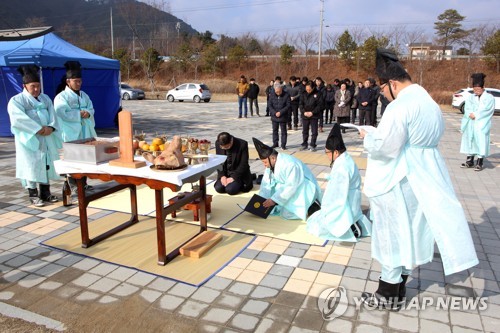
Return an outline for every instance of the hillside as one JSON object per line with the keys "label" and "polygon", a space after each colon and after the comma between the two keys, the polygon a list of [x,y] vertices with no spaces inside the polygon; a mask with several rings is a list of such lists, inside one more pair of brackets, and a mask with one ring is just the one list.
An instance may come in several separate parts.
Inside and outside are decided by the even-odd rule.
{"label": "hillside", "polygon": [[[214,74],[205,74],[195,73],[194,69],[183,72],[177,71],[167,63],[163,64],[162,68],[155,77],[155,93],[146,80],[140,66],[136,66],[130,76],[122,74],[122,80],[149,92],[148,97],[165,98],[163,92],[179,84],[187,82],[203,82],[207,84],[213,93],[234,93],[234,87],[240,75],[244,74],[249,78],[253,77],[260,86],[262,95],[265,88],[276,75],[280,75],[286,82],[291,75],[302,77],[306,76],[312,79],[319,76],[329,84],[336,78],[342,79],[349,78],[354,81],[363,81],[369,77],[376,77],[373,71],[367,71],[360,68],[346,66],[342,61],[329,58],[322,59],[321,68],[317,70],[317,58],[311,56],[307,61],[302,58],[295,58],[290,65],[285,66],[279,65],[279,59],[275,60],[261,61],[249,60],[240,67],[226,63],[221,70]],[[438,61],[428,60],[420,62],[415,60],[402,62],[414,81],[426,88],[437,102],[441,104],[450,104],[452,93],[461,88],[470,86],[470,74],[474,72],[483,72],[487,75],[486,82],[488,87],[500,88],[500,74],[484,61],[477,59],[458,59],[447,61]]]}
{"label": "hillside", "polygon": [[129,46],[134,36],[138,44],[144,39],[154,44],[156,40],[161,43],[160,39],[172,38],[180,34],[194,34],[198,32],[181,20],[170,14],[150,6],[144,3],[133,0],[41,0],[33,1],[1,0],[0,5],[0,29],[6,29],[42,26],[52,26],[57,34],[68,41],[87,50],[111,55],[110,51],[111,45],[111,19],[110,10],[112,6],[114,45],[115,49]]}

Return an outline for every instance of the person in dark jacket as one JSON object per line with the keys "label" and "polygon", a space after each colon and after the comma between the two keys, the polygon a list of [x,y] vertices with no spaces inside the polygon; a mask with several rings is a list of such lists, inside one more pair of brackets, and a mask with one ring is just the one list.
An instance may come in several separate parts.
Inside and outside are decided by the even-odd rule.
{"label": "person in dark jacket", "polygon": [[302,132],[303,140],[300,150],[306,150],[308,147],[309,132],[309,128],[311,128],[311,139],[310,146],[309,150],[316,151],[316,141],[318,134],[318,123],[320,112],[322,106],[322,102],[321,98],[315,89],[313,82],[309,81],[306,84],[304,93],[301,95],[300,99],[299,108],[301,113],[302,119],[303,128]]}
{"label": "person in dark jacket", "polygon": [[278,128],[281,132],[281,148],[286,151],[287,137],[287,126],[289,114],[291,110],[291,102],[290,95],[283,90],[283,86],[277,81],[275,81],[274,86],[274,93],[271,94],[268,104],[272,122],[273,136],[273,144],[272,148],[279,147],[279,137]]}
{"label": "person in dark jacket", "polygon": [[299,118],[298,113],[301,90],[299,86],[300,82],[297,81],[295,76],[291,76],[289,84],[287,91],[290,96],[291,102],[291,111],[288,118],[288,129],[291,130],[292,128],[292,120],[293,122],[294,130],[298,130],[298,126]]}
{"label": "person in dark jacket", "polygon": [[370,80],[365,80],[363,88],[360,89],[357,97],[358,101],[359,117],[359,126],[366,125],[371,125],[372,123],[371,117],[372,107],[373,101],[375,97],[375,93],[370,87]]}
{"label": "person in dark jacket", "polygon": [[218,170],[217,180],[214,185],[215,190],[219,193],[226,193],[230,195],[234,195],[240,192],[249,192],[253,187],[252,175],[248,161],[249,157],[248,147],[248,143],[244,140],[237,138],[226,132],[220,132],[215,145],[216,147],[216,154],[228,156],[226,160],[222,166],[222,170]]}
{"label": "person in dark jacket", "polygon": [[273,91],[274,80],[271,80],[269,86],[267,86],[265,90],[266,98],[266,117],[270,116],[269,112],[269,108],[268,104],[269,102],[270,96]]}
{"label": "person in dark jacket", "polygon": [[253,116],[253,106],[255,103],[256,115],[260,117],[259,110],[258,100],[258,96],[260,91],[260,86],[256,83],[254,78],[250,79],[249,89],[247,95],[248,100],[250,109],[250,115]]}
{"label": "person in dark jacket", "polygon": [[380,87],[376,84],[376,80],[372,78],[369,78],[370,82],[370,88],[372,89],[374,96],[372,104],[371,119],[371,125],[375,127],[377,124],[377,115],[378,101],[381,94],[380,93]]}
{"label": "person in dark jacket", "polygon": [[335,91],[332,86],[333,85],[329,84],[326,86],[325,101],[326,110],[325,115],[325,124],[332,124],[333,120],[333,112],[335,100]]}
{"label": "person in dark jacket", "polygon": [[326,107],[326,101],[325,103],[326,95],[326,88],[324,82],[321,77],[317,77],[315,80],[316,86],[316,90],[318,94],[321,98],[321,104],[319,118],[319,132],[323,132],[323,123],[324,111]]}

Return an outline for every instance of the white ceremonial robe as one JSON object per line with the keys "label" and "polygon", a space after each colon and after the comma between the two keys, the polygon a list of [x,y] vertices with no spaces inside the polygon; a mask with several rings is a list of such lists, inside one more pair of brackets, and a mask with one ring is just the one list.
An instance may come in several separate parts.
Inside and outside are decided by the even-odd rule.
{"label": "white ceremonial robe", "polygon": [[307,231],[312,234],[323,239],[339,241],[357,242],[357,241],[350,227],[357,221],[362,231],[361,236],[369,236],[371,233],[371,223],[362,212],[361,207],[361,179],[358,168],[350,155],[346,151],[336,159],[329,176],[327,185],[322,200],[323,205],[321,209],[310,216],[307,221]]}
{"label": "white ceremonial robe", "polygon": [[[53,161],[58,160],[59,156],[58,149],[62,149],[62,142],[59,129],[51,99],[46,94],[40,94],[37,101],[25,88],[22,92],[12,97],[9,102],[7,107],[11,124],[11,130],[15,137],[16,157],[16,178],[21,179],[24,187],[26,185],[25,181],[31,181],[45,184],[49,183],[49,179],[60,179],[59,175],[55,172]],[[36,134],[44,126],[50,126],[55,128],[51,135],[45,136]]]}
{"label": "white ceremonial robe", "polygon": [[315,200],[321,203],[321,189],[315,177],[307,166],[300,160],[288,154],[278,153],[275,165],[274,172],[270,172],[270,168],[266,168],[262,180],[259,195],[267,199],[270,198],[277,204],[274,208],[271,214],[280,216],[286,219],[299,219],[306,220],[308,209]]}
{"label": "white ceremonial robe", "polygon": [[[62,137],[65,142],[81,139],[96,137],[95,126],[94,110],[92,102],[86,92],[80,91],[80,95],[77,94],[67,86],[66,86],[65,90],[59,93],[54,100],[54,106],[58,120],[60,124],[62,132]],[[90,116],[89,118],[81,118],[80,110],[81,112],[83,110],[89,112]]]}
{"label": "white ceremonial robe", "polygon": [[368,161],[364,187],[364,193],[369,197],[372,208],[372,256],[385,266],[392,268],[403,266],[408,269],[432,261],[435,240],[441,255],[445,274],[447,275],[467,269],[479,263],[466,218],[462,207],[455,194],[445,163],[438,150],[438,145],[444,130],[444,124],[440,108],[423,88],[415,83],[400,92],[395,100],[389,104],[379,125],[375,131],[365,134],[364,146],[368,153]]}
{"label": "white ceremonial robe", "polygon": [[[490,137],[491,121],[495,108],[495,101],[493,96],[487,92],[483,92],[480,97],[474,94],[469,95],[465,103],[464,112],[461,125],[462,137],[460,152],[469,155],[477,155],[483,157],[489,156],[490,152]],[[475,119],[469,118],[470,113],[474,113]]]}

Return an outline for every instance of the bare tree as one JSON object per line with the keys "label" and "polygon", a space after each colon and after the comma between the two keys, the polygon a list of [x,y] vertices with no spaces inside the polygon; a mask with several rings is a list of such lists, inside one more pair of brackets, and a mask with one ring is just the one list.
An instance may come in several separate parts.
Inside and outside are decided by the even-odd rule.
{"label": "bare tree", "polygon": [[308,55],[309,51],[312,47],[314,45],[318,42],[317,37],[317,33],[312,30],[310,30],[305,32],[301,32],[297,34],[297,39],[301,46],[303,46],[303,49],[307,60]]}
{"label": "bare tree", "polygon": [[340,33],[338,32],[327,32],[325,35],[326,48],[325,52],[330,55],[332,55],[335,49],[335,46],[340,36]]}
{"label": "bare tree", "polygon": [[358,45],[364,44],[363,43],[364,41],[369,35],[366,31],[364,27],[356,26],[349,28],[349,33],[352,37],[354,42]]}

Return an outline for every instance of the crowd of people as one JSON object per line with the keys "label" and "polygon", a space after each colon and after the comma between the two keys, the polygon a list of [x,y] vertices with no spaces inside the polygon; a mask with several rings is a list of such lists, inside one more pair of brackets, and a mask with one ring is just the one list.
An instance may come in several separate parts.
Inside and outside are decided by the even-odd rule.
{"label": "crowd of people", "polygon": [[[264,90],[266,98],[266,117],[271,117],[273,133],[273,148],[279,147],[287,151],[287,131],[302,128],[303,140],[301,150],[307,150],[316,151],[318,133],[322,133],[326,124],[332,124],[334,121],[339,124],[350,123],[355,124],[377,126],[377,110],[380,100],[382,116],[388,103],[387,99],[380,92],[380,88],[373,77],[357,83],[348,78],[341,80],[336,78],[330,83],[325,82],[320,76],[313,79],[292,75],[286,83],[280,76],[276,76]],[[260,117],[258,102],[260,87],[253,77],[248,84],[245,75],[241,75],[236,87],[236,92],[238,96],[238,118],[248,118],[248,104],[250,104],[250,116],[254,115],[253,110],[255,106],[256,115]],[[341,130],[345,134],[345,127],[341,126]]]}

